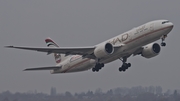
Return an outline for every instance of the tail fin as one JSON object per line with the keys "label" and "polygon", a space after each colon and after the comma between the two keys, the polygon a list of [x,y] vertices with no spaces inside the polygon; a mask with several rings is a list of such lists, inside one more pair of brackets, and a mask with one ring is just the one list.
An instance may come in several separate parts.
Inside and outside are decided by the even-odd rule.
{"label": "tail fin", "polygon": [[[59,47],[52,39],[48,37],[48,38],[45,39],[45,40],[47,47]],[[57,64],[61,62],[61,60],[62,62],[61,57],[62,59],[61,54],[57,53],[54,53],[54,57]]]}

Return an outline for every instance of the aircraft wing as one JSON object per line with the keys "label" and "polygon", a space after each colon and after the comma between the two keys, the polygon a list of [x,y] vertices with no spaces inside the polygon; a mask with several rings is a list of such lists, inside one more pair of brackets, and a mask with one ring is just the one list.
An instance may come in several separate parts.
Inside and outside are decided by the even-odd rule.
{"label": "aircraft wing", "polygon": [[[57,53],[69,55],[81,55],[86,58],[96,59],[94,58],[96,58],[93,53],[95,48],[96,48],[96,46],[84,47],[28,47],[24,46],[26,47],[22,46],[4,46],[7,48],[13,48],[20,49],[29,50],[42,52],[46,52],[47,54],[48,55],[52,53]],[[114,46],[115,51],[116,50],[125,45],[123,44],[119,45]]]}
{"label": "aircraft wing", "polygon": [[28,68],[23,71],[37,70],[49,70],[60,69],[62,67],[60,66],[45,66],[47,67],[42,67],[32,68]]}
{"label": "aircraft wing", "polygon": [[14,48],[19,49],[30,50],[42,52],[46,52],[47,54],[56,53],[64,54],[69,55],[77,55],[75,54],[82,55],[88,55],[93,53],[95,48],[95,46],[89,47],[30,47],[16,46],[4,46],[7,48]]}

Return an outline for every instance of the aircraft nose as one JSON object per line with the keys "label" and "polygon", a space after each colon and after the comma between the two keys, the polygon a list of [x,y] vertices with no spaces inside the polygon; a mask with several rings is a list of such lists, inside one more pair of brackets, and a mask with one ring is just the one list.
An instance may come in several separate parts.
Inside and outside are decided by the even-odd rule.
{"label": "aircraft nose", "polygon": [[174,26],[172,22],[168,22],[170,23],[167,23],[168,31],[169,33],[173,28]]}
{"label": "aircraft nose", "polygon": [[171,28],[175,27],[174,26],[174,25],[171,21],[169,24],[170,29]]}

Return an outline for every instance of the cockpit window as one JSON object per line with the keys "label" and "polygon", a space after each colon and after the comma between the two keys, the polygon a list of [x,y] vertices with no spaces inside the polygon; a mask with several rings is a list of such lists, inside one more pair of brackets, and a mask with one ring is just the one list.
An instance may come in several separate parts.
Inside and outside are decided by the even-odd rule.
{"label": "cockpit window", "polygon": [[163,21],[162,24],[169,23],[171,21]]}

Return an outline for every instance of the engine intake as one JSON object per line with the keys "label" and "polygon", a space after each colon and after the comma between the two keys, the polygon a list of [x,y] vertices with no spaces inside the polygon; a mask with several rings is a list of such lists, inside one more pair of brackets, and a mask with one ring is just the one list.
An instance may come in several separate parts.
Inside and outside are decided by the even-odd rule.
{"label": "engine intake", "polygon": [[142,52],[142,56],[146,58],[151,58],[157,56],[160,52],[161,48],[159,44],[155,43],[150,43],[152,44],[147,44],[149,45],[145,46]]}
{"label": "engine intake", "polygon": [[101,59],[99,58],[103,58],[113,53],[114,52],[114,48],[112,44],[110,43],[104,43],[106,44],[102,44],[96,47],[94,51],[94,55],[98,58]]}

